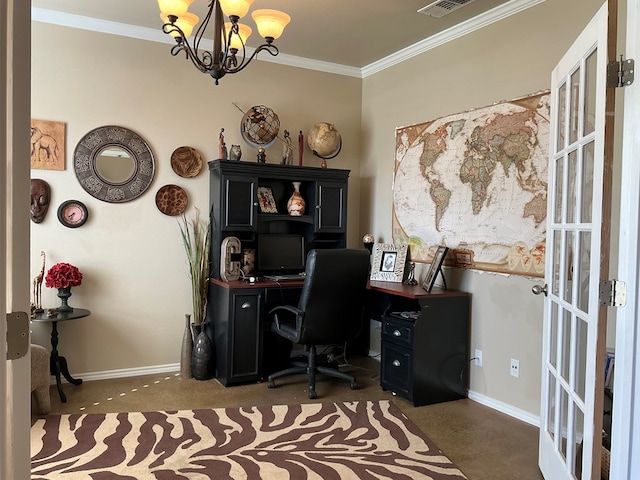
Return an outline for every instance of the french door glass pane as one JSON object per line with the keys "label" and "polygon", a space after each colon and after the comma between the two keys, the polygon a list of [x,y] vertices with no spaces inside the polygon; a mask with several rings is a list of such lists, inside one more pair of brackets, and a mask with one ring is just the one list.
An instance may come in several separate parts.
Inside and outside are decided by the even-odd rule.
{"label": "french door glass pane", "polygon": [[550,437],[553,444],[555,436],[555,429],[556,397],[556,386],[557,380],[553,375],[549,374],[548,377],[548,415],[546,427],[546,430]]}
{"label": "french door glass pane", "polygon": [[566,106],[566,83],[563,83],[558,90],[558,98],[557,121],[557,132],[556,153],[560,151],[564,148],[565,144],[565,130],[566,122],[565,124]]}
{"label": "french door glass pane", "polygon": [[560,363],[560,369],[559,373],[566,382],[569,383],[570,374],[571,346],[571,335],[572,323],[571,314],[568,310],[563,310],[561,330],[559,333],[561,336],[561,348],[559,361]]}
{"label": "french door glass pane", "polygon": [[591,223],[592,219],[593,186],[594,166],[594,143],[593,141],[583,146],[582,163],[582,184],[581,219],[581,223]]}
{"label": "french door glass pane", "polygon": [[553,265],[552,288],[552,293],[557,296],[559,296],[560,288],[560,271],[561,263],[560,265],[561,245],[561,231],[557,230],[553,230]]}
{"label": "french door glass pane", "polygon": [[567,231],[565,235],[565,265],[564,299],[571,305],[573,298],[574,269],[573,265],[574,261],[574,231]]}
{"label": "french door glass pane", "polygon": [[575,374],[575,392],[583,402],[585,401],[586,367],[587,353],[586,355],[587,342],[588,324],[582,319],[578,318],[576,324],[576,337],[577,341],[576,348],[576,358],[575,365],[576,369]]}
{"label": "french door glass pane", "polygon": [[577,305],[583,312],[588,313],[589,311],[589,305],[590,287],[589,283],[590,279],[590,260],[591,232],[589,231],[579,233],[579,254],[580,261],[578,265],[579,272],[577,276],[578,284],[578,300]]}
{"label": "french door glass pane", "polygon": [[582,463],[583,450],[582,447],[582,441],[584,430],[584,414],[578,405],[574,404],[574,435],[573,435],[575,447],[575,459],[572,463],[575,467],[574,472],[576,478],[587,480],[587,477],[581,474],[584,473],[588,476],[588,472],[583,472]]}
{"label": "french door glass pane", "polygon": [[561,223],[563,210],[562,206],[563,202],[563,185],[564,161],[564,157],[559,157],[561,158],[556,159],[555,166],[555,181],[556,185],[555,192],[556,199],[554,207],[555,211],[553,217],[555,223]]}
{"label": "french door glass pane", "polygon": [[597,50],[594,50],[587,58],[585,61],[585,94],[584,117],[584,125],[583,134],[585,136],[594,131],[595,127],[595,115],[596,93],[597,63]]}
{"label": "french door glass pane", "polygon": [[559,424],[561,431],[560,433],[561,445],[559,445],[559,450],[566,462],[567,454],[567,433],[569,397],[565,389],[559,384],[561,400],[560,398],[561,406],[560,414],[561,416]]}
{"label": "french door glass pane", "polygon": [[568,166],[567,164],[568,172],[566,199],[567,210],[566,217],[566,223],[574,223],[576,220],[575,212],[576,194],[577,166],[577,151],[574,150],[569,153],[568,160]]}
{"label": "french door glass pane", "polygon": [[572,144],[577,141],[578,137],[579,129],[578,130],[580,108],[579,104],[580,84],[580,69],[578,69],[570,76],[570,96],[571,94],[569,109],[569,144]]}
{"label": "french door glass pane", "polygon": [[557,352],[558,330],[558,304],[554,302],[551,304],[550,323],[549,353],[548,362],[557,370]]}

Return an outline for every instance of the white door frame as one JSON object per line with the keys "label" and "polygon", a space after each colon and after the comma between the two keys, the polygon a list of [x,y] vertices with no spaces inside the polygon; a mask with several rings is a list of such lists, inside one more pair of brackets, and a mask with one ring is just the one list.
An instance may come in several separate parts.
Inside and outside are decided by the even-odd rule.
{"label": "white door frame", "polygon": [[22,0],[6,0],[0,4],[0,28],[3,32],[1,37],[0,66],[0,83],[2,90],[0,97],[0,193],[1,210],[0,215],[0,276],[3,287],[0,298],[0,401],[0,478],[8,480],[20,480],[30,478],[30,445],[29,440],[30,418],[30,354],[18,360],[6,361],[6,311],[29,311],[30,242],[29,189],[30,168],[29,159],[31,75],[31,2]]}
{"label": "white door frame", "polygon": [[[640,75],[633,84],[624,88],[624,110],[623,123],[617,127],[623,129],[622,152],[620,226],[618,268],[618,278],[627,283],[627,299],[626,306],[618,309],[616,328],[616,361],[615,365],[611,456],[611,479],[640,478],[640,459],[638,455],[640,439],[640,368],[640,282],[638,266],[640,259],[640,159]],[[640,0],[627,0],[626,23],[626,46],[623,53],[625,58],[635,59],[636,69],[640,61]]]}

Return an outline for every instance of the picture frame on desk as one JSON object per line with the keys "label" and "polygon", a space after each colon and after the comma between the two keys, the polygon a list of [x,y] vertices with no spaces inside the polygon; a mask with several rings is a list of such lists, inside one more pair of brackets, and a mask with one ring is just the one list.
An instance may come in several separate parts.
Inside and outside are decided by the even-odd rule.
{"label": "picture frame on desk", "polygon": [[372,280],[396,282],[402,282],[403,279],[407,253],[407,245],[399,245],[378,243],[374,247],[370,278]]}
{"label": "picture frame on desk", "polygon": [[277,207],[275,201],[271,187],[257,187],[257,195],[261,213],[278,213]]}
{"label": "picture frame on desk", "polygon": [[437,275],[440,270],[448,251],[448,247],[444,246],[438,246],[431,264],[429,270],[428,270],[423,282],[423,289],[430,293],[434,285]]}

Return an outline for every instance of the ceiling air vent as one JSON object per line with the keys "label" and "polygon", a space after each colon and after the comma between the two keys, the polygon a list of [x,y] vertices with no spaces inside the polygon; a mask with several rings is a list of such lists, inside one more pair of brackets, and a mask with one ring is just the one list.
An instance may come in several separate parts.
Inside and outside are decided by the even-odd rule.
{"label": "ceiling air vent", "polygon": [[475,0],[438,0],[418,10],[418,12],[423,14],[438,18],[440,18],[460,8],[465,5],[474,1]]}

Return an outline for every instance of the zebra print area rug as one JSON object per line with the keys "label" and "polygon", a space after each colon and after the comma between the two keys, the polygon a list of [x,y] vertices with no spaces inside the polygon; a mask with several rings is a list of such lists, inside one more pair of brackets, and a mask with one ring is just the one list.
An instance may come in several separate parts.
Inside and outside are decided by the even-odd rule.
{"label": "zebra print area rug", "polygon": [[31,429],[32,479],[118,480],[249,479],[321,479],[325,480],[364,479],[466,479],[460,470],[390,401],[368,402],[357,402],[270,406],[160,412],[95,414],[50,416],[35,422]]}

